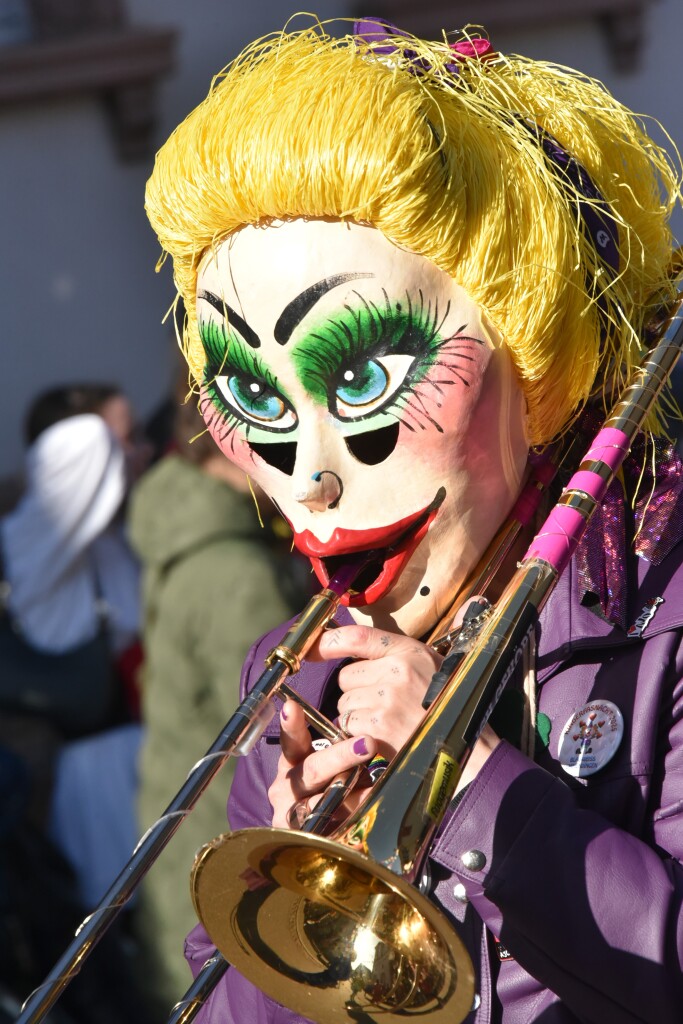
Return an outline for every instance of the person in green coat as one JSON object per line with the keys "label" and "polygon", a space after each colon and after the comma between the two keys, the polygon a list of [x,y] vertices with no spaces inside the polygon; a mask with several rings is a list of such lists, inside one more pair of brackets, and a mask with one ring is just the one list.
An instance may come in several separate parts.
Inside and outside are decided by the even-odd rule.
{"label": "person in green coat", "polygon": [[[237,706],[241,665],[253,640],[296,611],[289,569],[280,564],[271,531],[262,528],[246,476],[222,455],[208,434],[200,434],[204,425],[191,401],[178,407],[176,430],[177,451],[162,458],[141,480],[130,497],[129,538],[143,565],[143,590],[145,662],[142,677],[142,715],[145,731],[140,760],[139,823],[143,832],[156,821]],[[182,955],[184,937],[195,921],[189,890],[189,875],[197,848],[227,829],[226,806],[233,765],[227,762],[150,871],[141,888],[136,913],[142,954],[145,989],[150,995],[151,1011],[165,1021],[172,1005],[181,998],[191,979]]]}

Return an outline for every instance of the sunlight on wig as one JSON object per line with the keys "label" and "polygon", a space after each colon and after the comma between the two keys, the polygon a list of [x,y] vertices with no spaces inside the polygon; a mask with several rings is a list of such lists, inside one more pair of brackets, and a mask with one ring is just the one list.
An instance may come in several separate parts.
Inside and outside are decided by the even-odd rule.
{"label": "sunlight on wig", "polygon": [[[255,42],[214,79],[209,96],[182,122],[159,152],[146,194],[146,210],[164,251],[172,256],[176,285],[188,311],[183,342],[192,374],[201,382],[205,362],[194,313],[197,269],[204,254],[241,226],[295,218],[334,218],[372,225],[394,243],[431,260],[463,286],[493,322],[512,354],[529,406],[530,442],[542,445],[564,430],[592,394],[607,394],[638,362],[647,299],[654,293],[672,294],[669,272],[673,241],[666,222],[679,199],[680,161],[672,144],[670,154],[648,136],[644,120],[624,108],[597,82],[569,69],[517,56],[462,59],[457,77],[444,67],[455,59],[447,44],[395,36],[400,52],[387,57],[351,35],[332,39],[316,21],[301,31],[277,34]],[[569,182],[522,123],[523,117],[550,133],[583,165],[609,205],[619,233],[620,269],[617,277],[602,264],[583,226]],[[407,50],[417,53],[430,67],[417,74]]]}

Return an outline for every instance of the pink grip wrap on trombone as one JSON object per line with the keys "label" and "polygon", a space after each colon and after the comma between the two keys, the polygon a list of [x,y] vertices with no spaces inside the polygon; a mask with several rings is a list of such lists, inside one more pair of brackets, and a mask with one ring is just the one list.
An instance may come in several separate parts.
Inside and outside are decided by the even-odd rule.
{"label": "pink grip wrap on trombone", "polygon": [[616,473],[629,452],[630,444],[628,436],[621,430],[610,427],[604,427],[596,436],[591,447],[584,457],[584,462],[591,460],[604,462]]}
{"label": "pink grip wrap on trombone", "polygon": [[[566,567],[574,553],[585,524],[585,516],[578,510],[559,503],[554,507],[525,555],[525,559],[534,558],[546,561],[561,573]],[[571,478],[564,493],[575,491],[582,492],[593,498],[597,503],[602,500],[616,473],[627,456],[630,446],[629,438],[624,432],[615,428],[607,427],[602,429],[596,437],[582,464],[590,461],[604,463],[611,471],[612,475],[605,480],[599,473],[580,468]]]}

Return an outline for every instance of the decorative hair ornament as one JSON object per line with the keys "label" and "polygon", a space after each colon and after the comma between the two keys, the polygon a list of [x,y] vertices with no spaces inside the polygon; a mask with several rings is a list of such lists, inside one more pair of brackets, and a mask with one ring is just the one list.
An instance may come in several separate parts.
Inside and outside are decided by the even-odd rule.
{"label": "decorative hair ornament", "polygon": [[472,37],[450,44],[451,49],[460,60],[476,58],[477,59],[489,59],[497,55],[488,39],[481,37]]}
{"label": "decorative hair ornament", "polygon": [[[513,115],[515,121],[525,128],[535,140],[547,158],[560,172],[557,176],[571,199],[576,205],[580,221],[600,259],[616,275],[619,270],[619,239],[617,226],[608,204],[591,179],[585,168],[563,148],[555,137],[528,118]],[[368,18],[354,21],[354,36],[372,48],[373,54],[388,58],[398,53],[407,63],[406,69],[412,74],[419,75],[432,70],[431,65],[412,48],[397,45],[396,38],[411,39],[409,35],[382,18]],[[449,45],[450,52],[456,57],[457,63],[446,61],[442,67],[456,79],[460,74],[460,66],[469,61],[495,58],[497,53],[488,39],[477,36],[468,36]],[[598,296],[598,304],[604,313],[604,304]]]}
{"label": "decorative hair ornament", "polygon": [[[410,36],[386,20],[379,18],[366,18],[354,22],[354,36],[371,47],[374,54],[389,57],[398,53],[411,64],[407,69],[412,73],[419,75],[432,69],[430,64],[413,49],[399,46],[395,43],[396,37],[410,39]],[[460,40],[448,46],[457,62],[446,61],[442,67],[456,78],[460,72],[460,65],[464,60],[492,58],[496,55],[489,40],[482,37],[473,37]]]}

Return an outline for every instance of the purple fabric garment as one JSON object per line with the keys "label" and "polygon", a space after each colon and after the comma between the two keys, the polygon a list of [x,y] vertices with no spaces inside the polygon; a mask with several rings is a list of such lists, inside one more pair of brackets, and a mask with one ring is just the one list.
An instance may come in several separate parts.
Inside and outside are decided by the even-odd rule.
{"label": "purple fabric garment", "polygon": [[[636,494],[633,550],[640,557],[657,565],[666,557],[683,533],[683,466],[673,444],[662,439],[644,440],[640,438],[635,442],[633,454],[624,463],[623,476],[628,494]],[[608,620],[626,629],[629,609],[627,598],[627,575],[621,570],[628,546],[622,483],[615,479],[594,515],[592,525],[577,551],[577,562],[582,595],[594,594]]]}
{"label": "purple fabric garment", "polygon": [[[434,883],[430,896],[457,922],[474,963],[481,1004],[466,1020],[474,1024],[680,1024],[683,1001],[683,625],[683,544],[656,565],[637,559],[638,579],[631,582],[629,604],[637,611],[656,595],[664,600],[637,639],[582,606],[576,563],[562,577],[540,619],[538,660],[539,710],[551,723],[550,742],[532,762],[507,742],[502,742],[456,808],[446,818],[430,854]],[[577,781],[564,773],[558,761],[558,741],[565,722],[589,700],[599,699],[616,703],[624,718],[624,737],[613,759],[597,774]],[[271,737],[238,764],[228,809],[233,829],[269,822],[267,788],[275,773],[279,752],[277,719],[268,727]],[[266,998],[232,969],[197,1017],[201,1024],[301,1024],[301,1018]],[[297,684],[306,698],[319,704],[334,665],[311,664],[305,667]],[[212,948],[201,926],[188,937],[186,952],[192,968],[198,970]],[[254,648],[244,676],[248,681],[275,639],[272,634]],[[487,861],[481,870],[466,869],[461,856],[472,849],[482,851]],[[498,962],[496,936],[513,958]],[[467,903],[456,900],[453,887],[464,886]]]}

